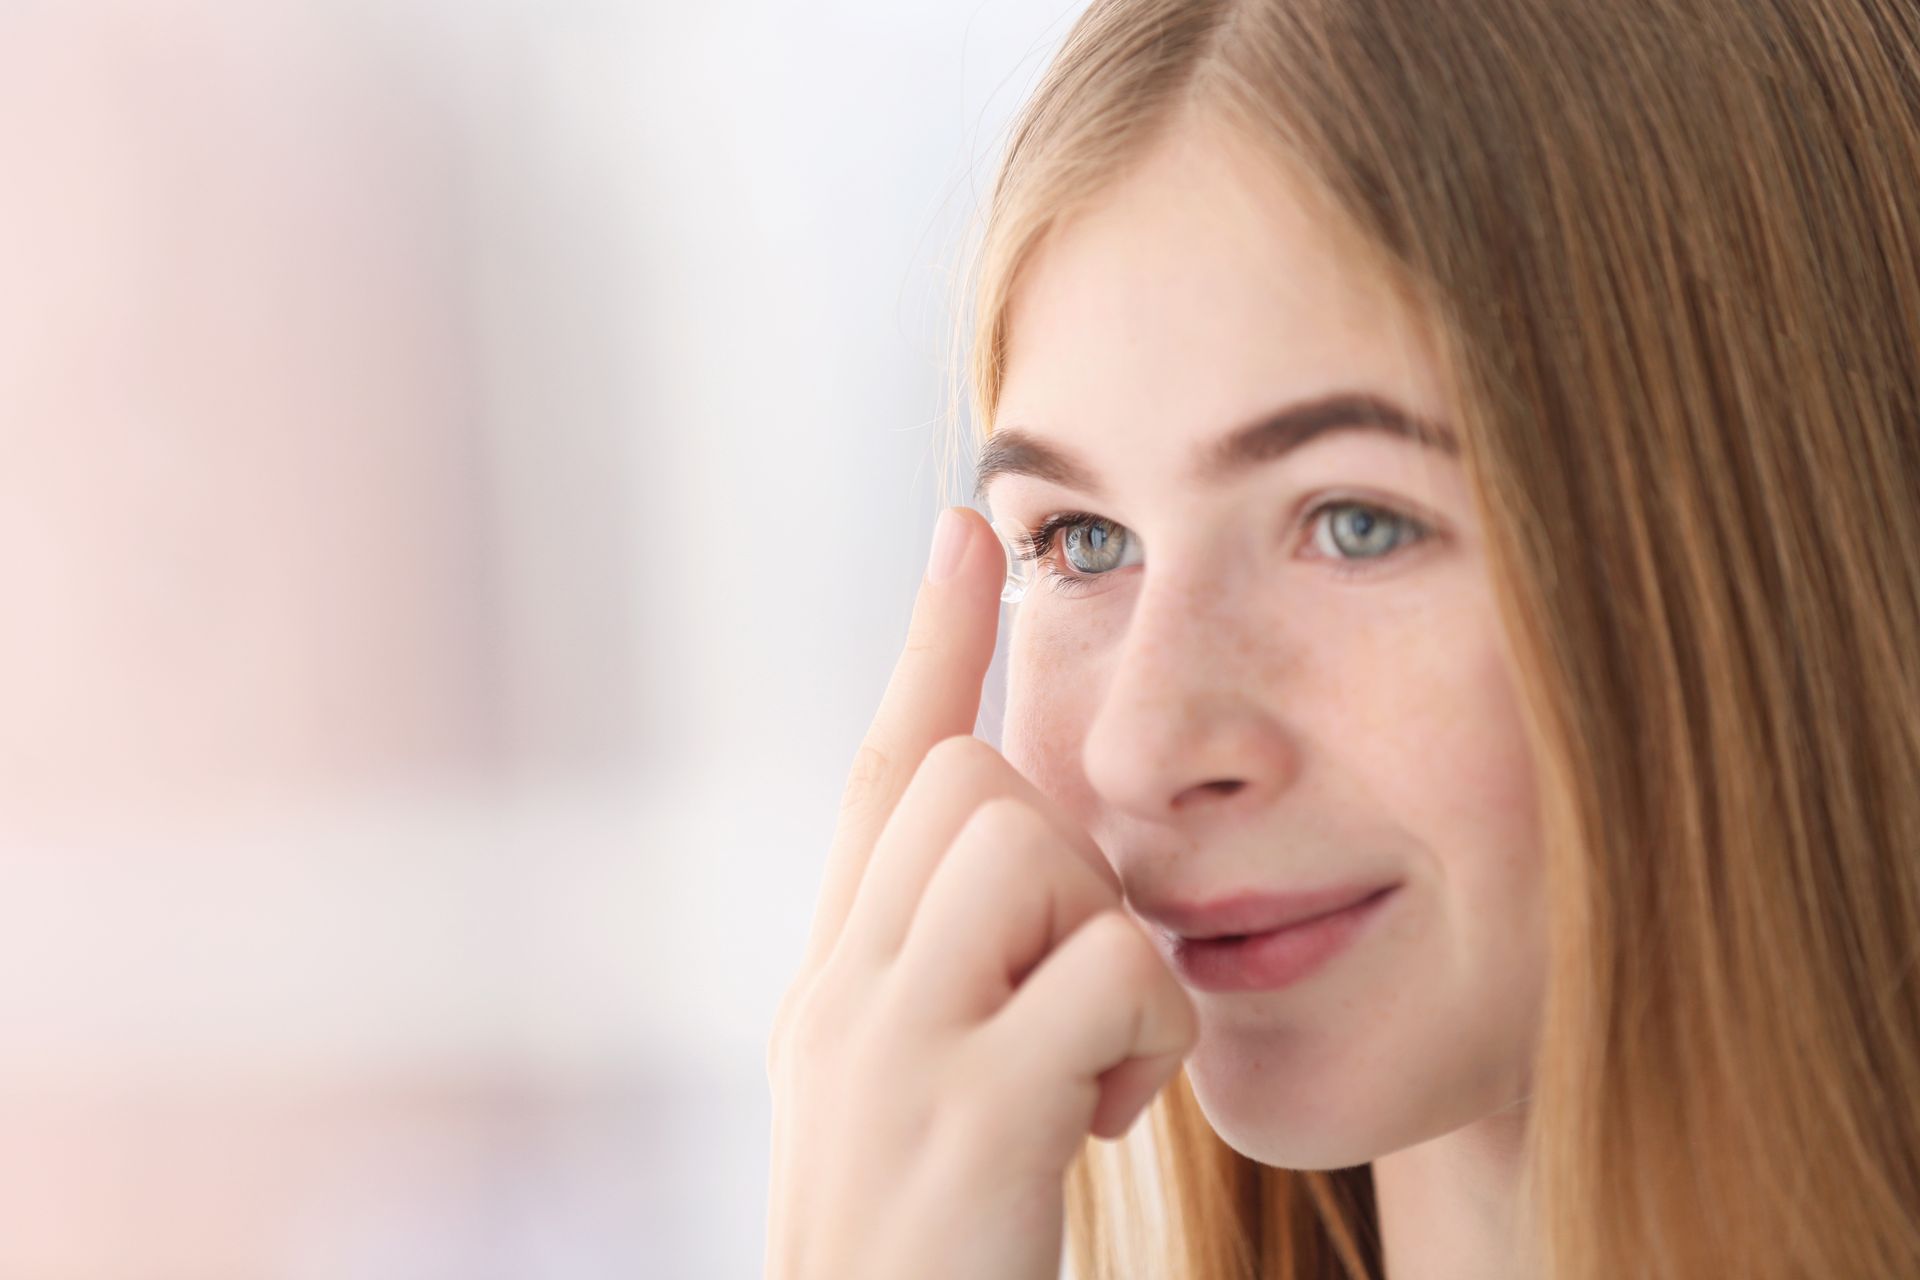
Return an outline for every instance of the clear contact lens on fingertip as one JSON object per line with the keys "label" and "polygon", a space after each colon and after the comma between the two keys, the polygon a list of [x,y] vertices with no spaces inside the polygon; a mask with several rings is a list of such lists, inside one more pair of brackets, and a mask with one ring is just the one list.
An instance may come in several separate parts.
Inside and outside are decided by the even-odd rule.
{"label": "clear contact lens on fingertip", "polygon": [[1024,596],[1029,586],[1033,562],[1019,555],[1019,549],[1024,543],[1027,531],[1012,519],[993,520],[992,527],[1000,541],[1007,564],[1007,571],[1000,598],[1003,603],[1018,603]]}

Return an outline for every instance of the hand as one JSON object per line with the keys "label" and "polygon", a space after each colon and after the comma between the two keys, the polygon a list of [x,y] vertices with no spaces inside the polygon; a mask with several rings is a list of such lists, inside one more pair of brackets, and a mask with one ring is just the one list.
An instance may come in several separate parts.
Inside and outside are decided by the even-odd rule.
{"label": "hand", "polygon": [[1194,1047],[1198,1022],[1191,1000],[1123,907],[1119,883],[1093,838],[972,732],[994,643],[1005,556],[985,519],[968,508],[951,508],[963,540],[956,569],[944,581],[923,580],[904,647],[847,782],[808,948],[775,1018],[767,1055],[774,1110],[766,1269],[769,1280],[1057,1280],[1063,1240],[1065,1172],[1089,1133],[1109,1140],[1123,1135]]}

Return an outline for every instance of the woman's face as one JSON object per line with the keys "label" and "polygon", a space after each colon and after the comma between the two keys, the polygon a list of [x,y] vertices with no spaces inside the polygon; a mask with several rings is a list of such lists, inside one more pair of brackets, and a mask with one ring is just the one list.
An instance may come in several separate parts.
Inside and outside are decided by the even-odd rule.
{"label": "woman's face", "polygon": [[[1210,1122],[1241,1153],[1281,1168],[1347,1168],[1505,1110],[1526,1094],[1546,956],[1534,780],[1465,472],[1457,456],[1379,430],[1339,429],[1204,480],[1197,460],[1231,429],[1332,392],[1372,393],[1447,428],[1437,371],[1410,321],[1290,185],[1220,134],[1187,133],[1092,210],[1055,231],[1023,274],[1011,308],[1008,374],[994,429],[1019,428],[1077,463],[1078,476],[996,473],[985,492],[994,518],[1032,529],[1061,511],[1096,517],[1056,534],[1041,563],[1082,581],[1055,585],[1040,568],[1010,623],[1004,754],[1086,826],[1106,852],[1136,913],[1238,893],[1400,883],[1355,943],[1309,976],[1279,989],[1226,993],[1192,988],[1203,1032],[1186,1070]],[[1335,497],[1362,506],[1313,512]]]}

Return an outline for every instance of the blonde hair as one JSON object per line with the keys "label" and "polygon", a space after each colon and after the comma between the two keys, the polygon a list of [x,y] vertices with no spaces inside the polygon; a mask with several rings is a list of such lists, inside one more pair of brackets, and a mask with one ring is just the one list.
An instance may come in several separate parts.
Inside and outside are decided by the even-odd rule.
{"label": "blonde hair", "polygon": [[[1015,120],[966,276],[974,294],[967,373],[974,422],[992,423],[1006,367],[1008,294],[1042,239],[1195,115],[1222,122],[1313,183],[1341,225],[1429,325],[1445,367],[1540,784],[1551,956],[1528,1128],[1528,1193],[1552,1280],[1920,1276],[1920,492],[1920,12],[1907,0],[1198,0],[1095,0]],[[1382,1268],[1370,1168],[1296,1172],[1257,1165],[1212,1133],[1182,1072],[1121,1143],[1090,1140],[1068,1174],[1070,1260],[1080,1278],[1379,1277]],[[1152,1139],[1149,1195],[1135,1161],[1142,1131]]]}

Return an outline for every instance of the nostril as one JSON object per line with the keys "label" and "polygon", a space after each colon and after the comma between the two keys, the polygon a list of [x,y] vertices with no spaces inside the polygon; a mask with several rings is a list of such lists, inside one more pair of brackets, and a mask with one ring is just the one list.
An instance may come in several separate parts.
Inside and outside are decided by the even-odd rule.
{"label": "nostril", "polygon": [[1216,779],[1207,782],[1195,784],[1182,792],[1173,803],[1178,807],[1199,803],[1203,796],[1211,795],[1220,799],[1226,799],[1236,794],[1247,785],[1245,779]]}

